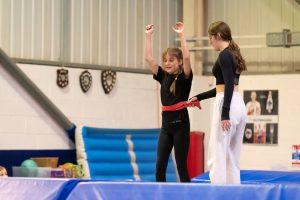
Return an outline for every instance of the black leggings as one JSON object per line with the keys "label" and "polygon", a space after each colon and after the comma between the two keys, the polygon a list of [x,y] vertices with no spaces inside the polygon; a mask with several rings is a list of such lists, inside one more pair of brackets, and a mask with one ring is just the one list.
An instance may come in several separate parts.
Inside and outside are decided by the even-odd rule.
{"label": "black leggings", "polygon": [[157,154],[156,169],[156,181],[161,182],[166,182],[166,172],[169,156],[172,150],[172,148],[174,145],[176,163],[178,172],[180,178],[180,182],[191,182],[188,174],[187,165],[187,158],[189,149],[190,135],[190,125],[189,121],[178,120],[173,122],[163,123],[159,137],[158,144]]}

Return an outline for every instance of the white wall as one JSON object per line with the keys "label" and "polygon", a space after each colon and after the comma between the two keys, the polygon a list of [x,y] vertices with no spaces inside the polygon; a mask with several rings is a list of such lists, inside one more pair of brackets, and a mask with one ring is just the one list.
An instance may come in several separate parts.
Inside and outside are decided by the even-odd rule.
{"label": "white wall", "polygon": [[[109,95],[104,94],[100,79],[101,70],[89,70],[93,77],[93,85],[87,93],[83,93],[79,84],[79,77],[83,69],[69,69],[69,85],[63,89],[59,88],[56,84],[56,71],[59,67],[51,67],[35,65],[29,65],[19,64],[19,66],[25,73],[44,93],[78,128],[83,125],[108,128],[159,128],[161,125],[161,105],[159,93],[160,86],[156,81],[152,79],[152,75],[148,75],[124,73],[117,73],[117,81],[115,87]],[[58,127],[47,115],[15,82],[0,66],[0,138],[0,149],[68,149],[73,147],[63,130]],[[203,108],[201,111],[190,108],[191,130],[208,132],[209,128],[205,125],[209,124],[210,117],[209,101],[201,103]],[[209,77],[198,76],[194,76],[193,88],[190,95],[195,95],[202,91],[209,89],[209,84],[213,83],[213,79]]]}
{"label": "white wall", "polygon": [[[117,81],[115,87],[111,93],[107,96],[103,91],[100,79],[101,70],[89,70],[93,77],[93,85],[87,93],[83,93],[79,84],[79,79],[82,69],[69,69],[69,85],[63,89],[59,88],[56,84],[56,67],[52,67],[33,65],[18,65],[30,78],[77,127],[84,125],[108,128],[155,128],[159,127],[159,114],[158,107],[160,102],[158,98],[157,85],[151,75],[147,75],[124,73],[117,73]],[[0,149],[68,149],[74,147],[70,143],[66,135],[37,105],[14,81],[11,77],[10,78],[0,66]]]}
{"label": "white wall", "polygon": [[300,75],[271,75],[249,76],[241,76],[241,90],[265,90],[271,89],[278,90],[279,94],[279,112],[278,135],[278,145],[272,146],[264,145],[266,146],[256,145],[243,145],[241,160],[241,169],[292,169],[291,164],[291,159],[292,145],[296,144],[300,144],[299,126],[300,120],[300,104],[299,100],[300,96],[300,87],[299,83],[300,79]]}

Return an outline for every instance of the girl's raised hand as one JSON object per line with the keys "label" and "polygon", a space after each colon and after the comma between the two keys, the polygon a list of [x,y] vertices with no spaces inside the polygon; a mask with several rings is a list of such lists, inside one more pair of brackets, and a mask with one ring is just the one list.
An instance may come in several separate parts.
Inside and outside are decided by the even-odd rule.
{"label": "girl's raised hand", "polygon": [[150,24],[146,26],[146,28],[145,33],[151,35],[154,31],[154,25],[152,24]]}
{"label": "girl's raised hand", "polygon": [[183,32],[184,30],[184,24],[182,22],[178,22],[172,27],[175,32],[179,34]]}

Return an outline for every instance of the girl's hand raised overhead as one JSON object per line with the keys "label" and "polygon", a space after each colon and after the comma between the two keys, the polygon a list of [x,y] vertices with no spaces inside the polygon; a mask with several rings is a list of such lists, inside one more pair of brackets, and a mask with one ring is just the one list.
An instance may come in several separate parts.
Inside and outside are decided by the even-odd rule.
{"label": "girl's hand raised overhead", "polygon": [[178,22],[172,27],[175,32],[179,34],[183,33],[184,29],[184,24],[182,22]]}
{"label": "girl's hand raised overhead", "polygon": [[152,24],[150,24],[146,26],[146,28],[145,33],[151,35],[154,31],[154,25]]}

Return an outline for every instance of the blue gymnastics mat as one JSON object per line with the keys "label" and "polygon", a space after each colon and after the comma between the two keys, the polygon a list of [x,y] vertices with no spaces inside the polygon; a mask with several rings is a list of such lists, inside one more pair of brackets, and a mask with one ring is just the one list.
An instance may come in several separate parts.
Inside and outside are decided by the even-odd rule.
{"label": "blue gymnastics mat", "polygon": [[65,179],[21,178],[1,178],[0,183],[0,199],[49,199],[62,200],[81,199],[126,200],[148,200],[152,199],[165,200],[180,200],[184,199],[188,200],[193,199],[218,200],[288,200],[300,199],[300,188],[299,179],[300,173],[296,172],[252,171],[248,170],[241,173],[243,184],[233,185],[216,185],[208,184],[208,181],[204,182],[200,182],[200,180],[207,180],[207,174],[192,180],[194,181],[198,180],[199,182],[188,183],[165,183],[128,181],[118,182],[88,179]]}
{"label": "blue gymnastics mat", "polygon": [[[300,172],[294,171],[276,171],[256,170],[241,170],[241,183],[244,184],[249,184],[268,183],[272,183],[277,184],[275,183],[282,184],[300,184]],[[192,182],[199,183],[210,183],[208,172],[205,173],[193,179]]]}

